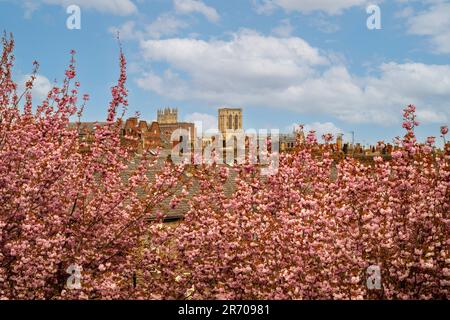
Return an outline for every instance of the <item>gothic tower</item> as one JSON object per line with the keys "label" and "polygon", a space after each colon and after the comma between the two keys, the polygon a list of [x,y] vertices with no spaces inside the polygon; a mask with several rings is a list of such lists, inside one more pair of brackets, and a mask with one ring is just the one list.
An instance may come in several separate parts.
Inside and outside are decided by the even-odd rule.
{"label": "gothic tower", "polygon": [[242,109],[238,108],[222,108],[218,110],[218,128],[225,138],[228,132],[234,132],[242,130]]}
{"label": "gothic tower", "polygon": [[173,124],[178,122],[178,111],[177,109],[165,108],[165,109],[157,111],[157,122],[160,124]]}

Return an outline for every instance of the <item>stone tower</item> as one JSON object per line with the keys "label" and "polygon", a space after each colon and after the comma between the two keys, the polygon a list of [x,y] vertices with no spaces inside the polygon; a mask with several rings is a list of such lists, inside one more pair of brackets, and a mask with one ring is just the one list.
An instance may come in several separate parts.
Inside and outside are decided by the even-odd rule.
{"label": "stone tower", "polygon": [[343,134],[341,133],[340,132],[337,136],[336,140],[336,144],[337,148],[339,151],[343,149]]}
{"label": "stone tower", "polygon": [[157,113],[157,122],[160,124],[173,124],[178,122],[178,110],[174,108],[175,109],[168,108],[164,108],[166,109],[158,110]]}
{"label": "stone tower", "polygon": [[218,126],[219,130],[223,137],[223,157],[227,163],[232,164],[237,159],[239,154],[238,150],[245,152],[245,143],[246,142],[242,141],[243,145],[239,145],[238,136],[243,133],[242,118],[242,109],[238,108],[220,108],[218,111]]}
{"label": "stone tower", "polygon": [[220,132],[226,137],[226,132],[234,132],[239,131],[243,129],[242,124],[242,109],[238,108],[220,108],[218,111],[218,127]]}

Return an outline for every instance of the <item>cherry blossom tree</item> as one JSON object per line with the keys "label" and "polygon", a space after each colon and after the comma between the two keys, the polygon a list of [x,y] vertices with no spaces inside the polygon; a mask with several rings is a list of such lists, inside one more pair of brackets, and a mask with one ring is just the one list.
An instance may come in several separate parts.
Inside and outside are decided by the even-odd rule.
{"label": "cherry blossom tree", "polygon": [[[319,143],[313,130],[304,140],[299,137],[294,152],[280,154],[279,169],[267,176],[247,156],[245,164],[232,167],[211,163],[189,166],[166,163],[152,180],[147,175],[157,159],[151,155],[138,156],[120,140],[122,118],[127,106],[126,59],[120,51],[120,78],[113,88],[105,124],[96,126],[92,141],[87,142],[79,139],[80,119],[89,98],[86,94],[79,102],[74,51],[62,85],[53,87],[43,102],[35,104],[31,92],[39,67],[38,63],[22,94],[17,93],[17,85],[12,79],[14,40],[4,36],[0,67],[0,299],[448,299],[450,279],[449,258],[450,164],[450,147],[447,143],[442,151],[434,147],[435,139],[430,136],[423,145],[416,140],[414,130],[418,125],[413,105],[404,108],[404,138],[396,138],[397,146],[390,160],[375,156],[372,164],[364,164],[353,158],[336,158],[331,134],[324,135],[325,144]],[[189,209],[182,222],[175,226],[163,224],[164,212],[157,209],[165,201],[173,209],[186,197]],[[370,270],[379,270],[379,287],[370,285]],[[150,223],[147,218],[156,211],[157,221]],[[131,162],[137,162],[136,170],[129,167]],[[69,123],[78,117],[75,128]],[[74,277],[81,282],[72,286]],[[448,130],[444,128],[440,133],[444,137]]]}
{"label": "cherry blossom tree", "polygon": [[[166,166],[151,183],[146,173],[156,160],[146,156],[136,159],[138,163],[136,170],[129,169],[128,164],[135,155],[120,143],[120,130],[121,116],[116,116],[121,106],[125,109],[127,105],[126,74],[126,59],[120,51],[120,76],[117,84],[111,90],[112,94],[105,125],[97,125],[93,139],[88,145],[80,140],[78,135],[79,121],[74,130],[69,124],[70,119],[81,115],[88,98],[85,94],[80,107],[78,97],[79,82],[75,82],[75,52],[71,51],[71,60],[61,87],[54,86],[42,103],[34,106],[31,91],[38,67],[36,62],[34,73],[26,84],[26,91],[20,97],[17,92],[17,84],[12,80],[13,54],[14,40],[4,37],[0,71],[0,298],[10,299],[127,298],[133,289],[133,279],[135,275],[142,242],[146,235],[146,220],[154,206],[171,195],[182,171],[182,167]],[[77,290],[67,290],[67,281],[75,267],[81,275],[81,288]],[[145,195],[139,197],[138,190]]]}
{"label": "cherry blossom tree", "polygon": [[[278,173],[263,178],[258,167],[248,164],[235,169],[204,167],[196,172],[201,191],[190,201],[190,209],[183,223],[176,228],[168,229],[159,224],[152,225],[150,245],[146,250],[144,282],[141,289],[157,297],[173,299],[449,299],[450,268],[448,228],[450,207],[449,176],[450,151],[448,144],[444,153],[436,154],[430,146],[435,141],[427,138],[427,144],[418,144],[413,129],[418,125],[414,106],[408,106],[404,111],[404,127],[407,131],[398,150],[393,153],[391,162],[375,156],[373,165],[365,165],[354,159],[343,159],[336,163],[326,135],[324,145],[318,144],[314,131],[309,133],[304,144],[298,144],[294,153],[282,154]],[[236,190],[230,198],[225,195],[224,182],[229,170],[237,170]],[[368,285],[370,266],[380,269],[380,289]]]}

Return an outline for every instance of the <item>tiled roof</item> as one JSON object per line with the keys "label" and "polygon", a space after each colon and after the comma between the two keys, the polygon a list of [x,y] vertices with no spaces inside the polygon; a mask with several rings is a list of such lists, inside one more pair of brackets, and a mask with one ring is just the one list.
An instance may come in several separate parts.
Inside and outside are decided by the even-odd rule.
{"label": "tiled roof", "polygon": [[[97,125],[101,125],[100,126],[108,124],[105,122],[81,122],[80,125],[80,129],[86,129],[90,131],[94,130]],[[68,127],[71,129],[76,129],[79,123],[74,122],[70,122]]]}
{"label": "tiled roof", "polygon": [[[169,206],[170,199],[166,199],[157,206],[149,217],[149,220],[152,221],[156,219],[156,211],[161,211],[164,215],[164,221],[169,222],[183,219],[185,214],[190,209],[186,199],[183,199],[174,210]],[[165,160],[166,160],[171,151],[166,149],[161,151],[156,165],[149,170],[148,174],[150,181],[154,181],[156,174],[163,168]],[[230,173],[227,181],[224,187],[226,196],[231,196],[235,189],[235,184],[234,182],[237,175],[237,171],[230,168]],[[135,170],[140,160],[137,158],[131,162],[130,161],[129,167],[124,176],[125,179],[128,179],[129,175]],[[194,181],[192,187],[189,191],[188,199],[192,198],[199,190],[198,182]],[[183,186],[179,185],[176,188],[175,194],[179,194]]]}

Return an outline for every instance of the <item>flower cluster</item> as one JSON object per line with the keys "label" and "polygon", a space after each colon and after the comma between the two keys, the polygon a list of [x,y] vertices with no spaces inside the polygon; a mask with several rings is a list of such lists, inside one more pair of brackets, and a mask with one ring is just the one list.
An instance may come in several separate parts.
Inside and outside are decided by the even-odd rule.
{"label": "flower cluster", "polygon": [[[309,132],[306,144],[299,145],[293,153],[281,155],[279,171],[270,177],[261,176],[259,168],[249,164],[236,169],[236,188],[231,197],[227,196],[224,184],[214,177],[219,176],[218,168],[206,167],[196,172],[201,188],[197,196],[190,200],[190,209],[183,223],[173,229],[162,228],[160,224],[152,225],[150,243],[145,252],[140,295],[148,298],[157,297],[171,299],[377,299],[449,299],[450,274],[448,266],[450,262],[448,230],[450,206],[450,149],[448,144],[444,153],[425,152],[423,148],[435,142],[428,138],[426,146],[416,143],[411,119],[415,118],[412,106],[405,108],[406,134],[401,147],[393,153],[390,162],[376,156],[373,165],[364,165],[352,158],[336,162],[332,156],[332,145],[318,145],[313,132]],[[368,266],[378,266],[381,272],[381,289],[375,290],[367,286]]]}
{"label": "flower cluster", "polygon": [[[145,156],[137,157],[120,143],[120,118],[115,119],[116,108],[126,103],[126,64],[124,54],[120,55],[120,78],[118,84],[112,88],[112,99],[107,117],[109,123],[103,126],[97,125],[93,139],[87,148],[86,143],[79,139],[79,121],[74,128],[70,121],[75,115],[81,116],[83,106],[89,99],[89,95],[84,95],[82,108],[77,105],[78,81],[72,89],[71,83],[75,76],[75,52],[71,52],[71,61],[61,88],[55,85],[41,104],[33,106],[31,93],[34,77],[27,83],[25,94],[19,96],[16,92],[17,85],[12,81],[11,74],[14,58],[13,54],[14,40],[4,37],[0,68],[0,299],[51,299],[90,298],[94,299],[127,298],[133,289],[133,277],[138,267],[138,254],[146,233],[147,218],[155,206],[173,194],[173,186],[178,182],[179,168],[167,165],[154,181],[150,183],[147,173],[154,164],[154,160]],[[67,273],[68,267],[73,265],[81,267],[81,290],[70,290],[66,287],[71,274]],[[130,161],[136,163],[136,169],[129,168]]]}
{"label": "flower cluster", "polygon": [[[229,168],[212,163],[189,168],[166,163],[152,180],[148,175],[157,160],[149,155],[137,156],[120,143],[121,115],[117,116],[117,108],[127,106],[125,55],[120,50],[120,78],[113,88],[105,125],[96,125],[92,143],[87,146],[79,139],[78,124],[75,129],[68,125],[73,116],[80,116],[90,96],[84,95],[82,107],[77,105],[79,82],[71,89],[71,80],[76,77],[74,51],[62,87],[55,86],[41,104],[33,106],[31,91],[34,78],[27,82],[25,94],[18,96],[11,74],[14,40],[4,37],[0,66],[0,299],[368,299],[448,299],[450,280],[449,232],[450,192],[450,145],[442,151],[434,147],[435,137],[429,137],[425,144],[418,143],[413,129],[418,125],[413,105],[404,110],[405,137],[396,139],[397,144],[390,160],[377,156],[369,166],[351,158],[335,159],[331,135],[324,135],[325,144],[319,144],[314,131],[308,133],[305,143],[299,138],[293,152],[282,154],[278,171],[268,176],[261,173],[262,168],[249,162]],[[177,208],[183,199],[187,201],[188,210],[182,223],[172,227],[162,223],[165,214],[159,206],[166,202],[170,208]],[[69,266],[78,266],[82,285],[75,290],[67,286]],[[367,270],[374,266],[381,272],[380,289],[367,286]],[[147,221],[150,214],[155,214],[156,222]],[[441,127],[441,133],[444,138],[448,127]]]}

